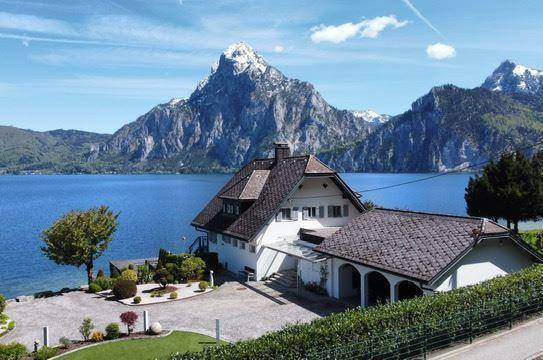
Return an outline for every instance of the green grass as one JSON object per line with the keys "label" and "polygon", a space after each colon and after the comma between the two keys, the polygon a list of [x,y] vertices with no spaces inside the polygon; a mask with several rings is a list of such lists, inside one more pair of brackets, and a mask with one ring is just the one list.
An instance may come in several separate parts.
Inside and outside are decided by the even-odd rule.
{"label": "green grass", "polygon": [[62,360],[92,360],[101,359],[132,360],[162,359],[166,358],[172,353],[177,352],[198,351],[202,349],[206,346],[215,345],[215,339],[211,337],[195,333],[189,332],[174,331],[173,333],[165,337],[134,340],[127,340],[104,344],[80,350],[61,357]]}

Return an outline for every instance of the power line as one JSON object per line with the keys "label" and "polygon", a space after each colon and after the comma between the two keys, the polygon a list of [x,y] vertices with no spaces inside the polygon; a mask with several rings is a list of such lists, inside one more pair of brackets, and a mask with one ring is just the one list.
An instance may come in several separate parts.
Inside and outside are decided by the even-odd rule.
{"label": "power line", "polygon": [[530,146],[509,151],[505,151],[485,161],[479,163],[471,164],[467,166],[457,169],[451,170],[426,177],[404,182],[391,185],[374,188],[363,190],[356,190],[360,193],[364,193],[378,191],[398,187],[411,184],[420,182],[459,172],[472,168],[487,164],[492,161],[502,156],[507,153],[512,153],[527,150],[538,146],[543,144],[543,140]]}

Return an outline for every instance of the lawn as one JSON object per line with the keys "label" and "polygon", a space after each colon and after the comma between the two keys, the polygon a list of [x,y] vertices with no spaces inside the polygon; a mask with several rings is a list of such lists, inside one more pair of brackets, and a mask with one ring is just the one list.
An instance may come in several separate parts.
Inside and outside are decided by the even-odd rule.
{"label": "lawn", "polygon": [[128,340],[109,343],[80,350],[61,357],[62,360],[92,360],[101,359],[132,360],[162,359],[167,357],[173,352],[200,351],[204,346],[215,345],[215,339],[211,337],[195,333],[189,332],[174,331],[169,335],[165,337],[134,340]]}

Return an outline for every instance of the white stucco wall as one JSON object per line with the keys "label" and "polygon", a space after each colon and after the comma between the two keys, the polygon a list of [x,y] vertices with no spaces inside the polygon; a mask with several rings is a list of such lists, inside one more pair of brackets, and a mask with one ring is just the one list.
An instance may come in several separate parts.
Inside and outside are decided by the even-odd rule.
{"label": "white stucco wall", "polygon": [[434,287],[436,291],[446,291],[469,285],[473,285],[497,276],[509,274],[527,267],[534,264],[523,250],[514,245],[511,239],[506,238],[504,239],[488,239],[479,244],[439,280]]}
{"label": "white stucco wall", "polygon": [[245,249],[241,249],[241,240],[238,240],[237,247],[233,247],[232,242],[229,244],[224,242],[222,234],[217,234],[217,244],[209,242],[209,252],[217,252],[219,255],[219,262],[224,265],[227,264],[229,270],[235,273],[241,270],[246,266],[256,269],[257,255],[258,254],[249,252],[249,244],[246,242]]}

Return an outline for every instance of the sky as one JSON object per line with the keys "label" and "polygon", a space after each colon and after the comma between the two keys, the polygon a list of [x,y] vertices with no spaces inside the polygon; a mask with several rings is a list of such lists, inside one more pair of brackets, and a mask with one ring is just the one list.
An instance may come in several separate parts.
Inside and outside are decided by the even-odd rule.
{"label": "sky", "polygon": [[463,87],[477,87],[505,58],[532,68],[543,69],[543,20],[543,1],[465,0],[446,1],[422,0],[285,1],[281,0],[129,0],[30,0],[26,1],[0,0],[0,124],[42,131],[60,128],[112,133],[157,105],[175,97],[188,97],[213,64],[230,44],[243,41],[251,45],[271,64],[288,76],[311,82],[330,104],[341,109],[369,109],[393,115],[406,111],[414,101],[435,86],[450,83]]}

